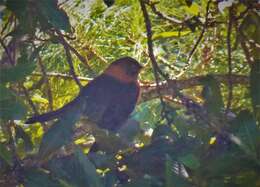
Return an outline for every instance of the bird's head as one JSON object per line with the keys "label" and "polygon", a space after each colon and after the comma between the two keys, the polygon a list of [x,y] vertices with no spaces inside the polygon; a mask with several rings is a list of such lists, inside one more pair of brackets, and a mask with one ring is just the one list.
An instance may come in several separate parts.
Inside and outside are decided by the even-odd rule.
{"label": "bird's head", "polygon": [[105,71],[104,73],[108,75],[112,76],[117,79],[123,82],[127,82],[128,83],[132,82],[136,82],[138,78],[138,76],[142,67],[137,60],[134,59],[130,57],[123,57],[111,63]]}

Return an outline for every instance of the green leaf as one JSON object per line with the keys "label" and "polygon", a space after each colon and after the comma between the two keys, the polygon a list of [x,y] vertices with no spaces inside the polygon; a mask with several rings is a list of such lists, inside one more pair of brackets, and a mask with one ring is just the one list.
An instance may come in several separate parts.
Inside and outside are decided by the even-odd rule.
{"label": "green leaf", "polygon": [[68,16],[64,10],[58,8],[57,1],[49,0],[45,0],[43,1],[39,1],[39,8],[41,12],[43,15],[53,27],[63,30],[67,32],[71,32],[71,27]]}
{"label": "green leaf", "polygon": [[256,122],[250,112],[246,111],[242,111],[233,122],[234,126],[233,132],[236,137],[238,138],[237,145],[248,154],[251,156],[255,157],[257,154],[257,150],[256,145],[260,140],[260,135],[259,137],[260,132],[259,128],[257,126]]}
{"label": "green leaf", "polygon": [[249,40],[252,40],[259,44],[260,44],[260,16],[256,13],[252,11],[250,11],[247,15],[243,20],[243,21],[240,26],[240,31],[243,35],[245,37]]}
{"label": "green leaf", "polygon": [[7,0],[6,3],[6,7],[13,12],[19,17],[19,16],[24,15],[24,11],[26,8],[28,1],[26,0]]}
{"label": "green leaf", "polygon": [[44,98],[40,95],[38,94],[34,94],[31,99],[32,101],[38,103],[47,104],[50,102],[48,100]]}
{"label": "green leaf", "polygon": [[187,13],[194,15],[198,15],[200,11],[200,8],[198,4],[194,2],[193,2],[191,6],[185,6],[184,9]]}
{"label": "green leaf", "polygon": [[36,66],[32,61],[28,61],[31,59],[29,58],[28,58],[27,54],[23,53],[21,57],[18,60],[18,64],[15,66],[10,68],[6,68],[0,69],[0,82],[3,83],[10,82],[14,82],[19,81],[26,77],[28,75],[32,73]]}
{"label": "green leaf", "polygon": [[260,60],[259,60],[254,63],[253,63],[251,67],[250,78],[250,91],[252,103],[254,111],[255,114],[258,121],[260,122],[260,81],[259,83],[260,77]]}
{"label": "green leaf", "polygon": [[0,143],[0,156],[8,165],[12,166],[12,155],[11,153],[4,144]]}
{"label": "green leaf", "polygon": [[25,151],[31,151],[33,147],[33,146],[30,136],[25,132],[23,128],[17,125],[15,126],[15,130],[16,134],[15,135],[16,139],[22,138],[21,139],[24,141]]}
{"label": "green leaf", "polygon": [[0,102],[6,100],[10,100],[14,98],[15,98],[15,94],[10,90],[2,85],[0,85]]}
{"label": "green leaf", "polygon": [[83,154],[81,150],[77,148],[74,154],[70,156],[64,157],[60,159],[55,159],[50,161],[48,165],[49,165],[51,172],[73,186],[86,186],[97,187],[101,187],[103,186],[101,180],[96,171],[96,169],[94,165],[89,160],[87,156]]}
{"label": "green leaf", "polygon": [[23,103],[18,100],[14,98],[13,100],[8,100],[0,101],[0,118],[4,120],[19,120],[23,119],[26,114],[27,109],[26,108]]}
{"label": "green leaf", "polygon": [[153,35],[153,38],[154,40],[164,38],[179,37],[184,36],[192,32],[189,30],[187,31],[177,31],[167,32],[163,32]]}
{"label": "green leaf", "polygon": [[212,180],[209,185],[209,187],[227,187],[227,186],[223,180]]}
{"label": "green leaf", "polygon": [[205,100],[204,105],[207,109],[209,113],[217,114],[223,109],[224,105],[222,98],[221,92],[219,84],[212,76],[209,75],[207,76],[201,80],[201,81],[204,86],[202,91],[202,95]]}
{"label": "green leaf", "polygon": [[89,182],[89,186],[98,187],[102,187],[100,179],[96,172],[96,168],[94,166],[89,160],[87,156],[83,154],[84,153],[80,150],[78,148],[75,154],[75,155],[80,165],[81,165],[85,175],[88,178]]}
{"label": "green leaf", "polygon": [[70,114],[62,116],[62,118],[57,121],[44,135],[40,146],[39,153],[38,152],[39,159],[43,159],[44,160],[49,158],[52,154],[53,153],[63,146],[70,142],[73,132],[73,127],[75,123],[79,116],[79,113],[75,113],[71,112]]}
{"label": "green leaf", "polygon": [[180,176],[175,173],[174,168],[174,161],[170,156],[166,154],[165,167],[165,187],[171,187],[176,186],[187,187],[191,186],[187,179],[186,179],[180,175]]}
{"label": "green leaf", "polygon": [[25,172],[24,185],[24,186],[29,187],[66,187],[59,182],[59,181],[53,178],[48,174],[42,170],[34,169],[30,169]]}
{"label": "green leaf", "polygon": [[179,160],[179,161],[183,163],[183,164],[191,169],[195,169],[194,170],[199,168],[200,166],[200,162],[198,158],[193,154],[188,154],[183,156],[177,159]]}

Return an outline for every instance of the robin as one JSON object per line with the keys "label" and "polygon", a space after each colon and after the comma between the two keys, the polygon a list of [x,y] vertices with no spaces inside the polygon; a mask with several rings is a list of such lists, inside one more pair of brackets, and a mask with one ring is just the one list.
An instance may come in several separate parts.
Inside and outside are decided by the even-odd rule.
{"label": "robin", "polygon": [[104,71],[104,72],[90,82],[90,83],[83,87],[78,96],[70,102],[58,110],[39,115],[29,118],[25,123],[30,124],[37,122],[43,122],[48,121],[54,119],[62,119],[66,115],[77,112],[81,113],[85,117],[96,123],[100,128],[106,129],[110,131],[117,131],[124,123],[128,118],[131,113],[134,109],[137,102],[140,91],[140,87],[138,83],[138,76],[142,67],[139,62],[134,59],[130,57],[123,57],[111,63]]}

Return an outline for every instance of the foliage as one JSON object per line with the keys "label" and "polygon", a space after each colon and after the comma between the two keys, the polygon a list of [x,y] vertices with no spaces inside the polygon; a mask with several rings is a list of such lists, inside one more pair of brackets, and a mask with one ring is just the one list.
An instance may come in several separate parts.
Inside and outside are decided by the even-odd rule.
{"label": "foliage", "polygon": [[[259,3],[255,0],[222,1],[200,0],[163,0],[159,1],[117,0],[68,1],[46,0],[0,0],[0,55],[0,186],[21,186],[28,187],[49,186],[80,187],[87,186],[160,187],[187,187],[191,186],[206,187],[225,187],[229,186],[246,187],[260,186],[260,83],[259,33],[260,28]],[[132,56],[146,66],[140,76],[143,91],[140,102],[124,127],[118,130],[118,134],[109,133],[85,121],[78,121],[78,110],[60,120],[43,124],[26,125],[24,120],[30,116],[59,108],[76,96],[80,89],[77,82],[84,85],[102,71],[112,61],[123,56]],[[150,59],[151,53],[147,46],[146,24],[140,4],[144,3],[151,21],[153,49],[158,67],[153,67]],[[154,71],[159,72],[157,78],[163,83],[158,87],[160,96],[155,85]],[[94,141],[99,142],[96,152]]]}

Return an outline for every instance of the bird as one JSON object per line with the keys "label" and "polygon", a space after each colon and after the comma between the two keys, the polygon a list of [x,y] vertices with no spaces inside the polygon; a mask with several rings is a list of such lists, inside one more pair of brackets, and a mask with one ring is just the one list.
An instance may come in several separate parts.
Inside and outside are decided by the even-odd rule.
{"label": "bird", "polygon": [[136,106],[140,92],[140,86],[138,80],[138,76],[143,66],[138,61],[131,57],[125,56],[114,61],[99,75],[82,88],[77,97],[70,102],[59,109],[29,118],[25,123],[30,124],[37,122],[43,122],[55,119],[61,119],[64,117],[73,113],[80,113],[80,115],[86,117],[95,123],[100,128],[115,132],[125,123]]}

